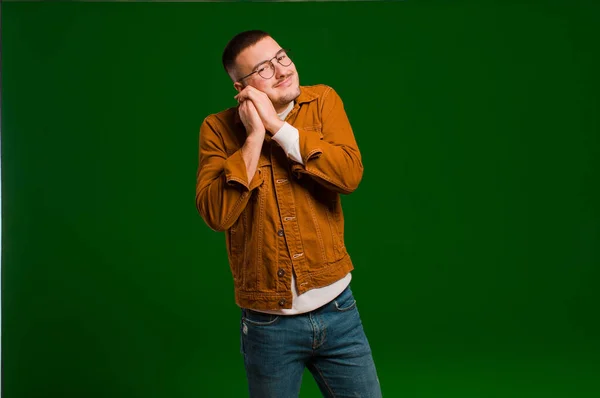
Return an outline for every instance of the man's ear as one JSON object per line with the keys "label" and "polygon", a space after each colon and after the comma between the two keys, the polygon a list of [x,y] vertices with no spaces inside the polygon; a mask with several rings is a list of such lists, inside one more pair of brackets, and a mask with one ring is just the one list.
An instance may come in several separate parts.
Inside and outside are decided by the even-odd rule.
{"label": "man's ear", "polygon": [[234,82],[233,87],[234,85],[234,89],[239,93],[242,89],[243,91],[244,85],[243,87],[242,83],[238,82]]}

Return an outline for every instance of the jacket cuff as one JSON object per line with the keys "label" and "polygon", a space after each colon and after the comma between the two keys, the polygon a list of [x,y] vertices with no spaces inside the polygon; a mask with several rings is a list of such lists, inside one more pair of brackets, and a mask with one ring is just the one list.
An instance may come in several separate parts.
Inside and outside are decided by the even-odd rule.
{"label": "jacket cuff", "polygon": [[272,138],[285,152],[288,157],[294,161],[299,163],[303,163],[302,155],[300,149],[299,138],[299,134],[298,129],[289,124],[290,123],[285,122],[281,128]]}
{"label": "jacket cuff", "polygon": [[293,173],[297,175],[307,168],[308,168],[310,160],[316,159],[322,155],[323,151],[321,147],[322,139],[321,135],[315,131],[307,131],[299,129],[298,128],[300,152],[302,155],[303,164],[293,164],[291,168]]}
{"label": "jacket cuff", "polygon": [[245,163],[242,156],[241,149],[237,151],[225,161],[224,168],[224,173],[227,184],[234,186],[237,185],[242,187],[249,191],[251,191],[262,184],[263,180],[261,171],[258,167],[251,181],[248,183],[247,171]]}

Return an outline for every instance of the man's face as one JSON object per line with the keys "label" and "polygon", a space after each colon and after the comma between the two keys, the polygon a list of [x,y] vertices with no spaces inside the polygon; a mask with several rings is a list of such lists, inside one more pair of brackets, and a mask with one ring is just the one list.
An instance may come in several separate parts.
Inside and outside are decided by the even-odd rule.
{"label": "man's face", "polygon": [[[255,73],[241,82],[234,82],[236,90],[241,91],[246,85],[250,85],[267,94],[277,111],[282,112],[288,104],[300,95],[299,78],[293,61],[289,66],[282,66],[277,59],[271,59],[277,55],[285,55],[280,47],[275,40],[270,37],[265,37],[255,44],[241,52],[236,59],[236,69],[234,79],[238,79],[250,73],[268,66],[267,70],[262,72],[263,76],[269,74],[270,65],[264,63],[264,61],[272,60],[274,68],[274,73],[272,77],[266,79]],[[285,64],[291,61],[284,57],[281,61]]]}

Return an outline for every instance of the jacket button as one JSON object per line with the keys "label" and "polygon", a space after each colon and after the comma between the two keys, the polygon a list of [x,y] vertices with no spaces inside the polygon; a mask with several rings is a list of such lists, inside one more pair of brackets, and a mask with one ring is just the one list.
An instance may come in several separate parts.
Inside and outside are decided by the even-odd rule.
{"label": "jacket button", "polygon": [[278,271],[278,276],[281,277],[285,274],[285,273],[284,269],[280,268]]}
{"label": "jacket button", "polygon": [[286,301],[285,299],[281,299],[279,302],[280,307],[281,306],[284,306],[286,302]]}
{"label": "jacket button", "polygon": [[277,232],[278,236],[283,237],[284,235],[284,230],[282,229]]}

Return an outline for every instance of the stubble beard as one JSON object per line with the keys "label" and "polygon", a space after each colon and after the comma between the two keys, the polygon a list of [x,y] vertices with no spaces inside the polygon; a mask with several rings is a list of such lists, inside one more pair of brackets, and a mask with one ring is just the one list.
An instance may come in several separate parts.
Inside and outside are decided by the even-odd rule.
{"label": "stubble beard", "polygon": [[300,88],[297,86],[295,90],[292,92],[285,94],[276,101],[276,105],[282,107],[297,99],[300,94]]}

